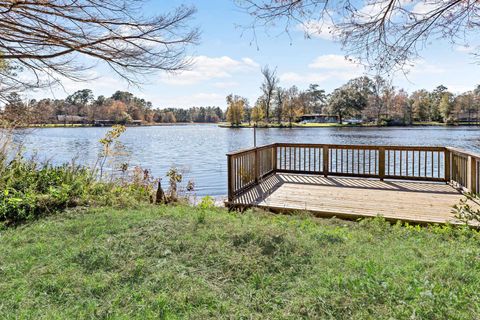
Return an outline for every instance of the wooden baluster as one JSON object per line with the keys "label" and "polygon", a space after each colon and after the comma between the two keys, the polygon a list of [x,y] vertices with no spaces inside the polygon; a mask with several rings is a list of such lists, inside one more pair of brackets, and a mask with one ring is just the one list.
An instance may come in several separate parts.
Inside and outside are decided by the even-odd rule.
{"label": "wooden baluster", "polygon": [[279,169],[277,167],[278,163],[278,147],[276,146],[274,146],[273,151],[273,170],[275,171]]}
{"label": "wooden baluster", "polygon": [[413,150],[412,153],[412,177],[415,177],[415,150]]}
{"label": "wooden baluster", "polygon": [[421,152],[419,149],[418,154],[418,176],[421,177]]}
{"label": "wooden baluster", "polygon": [[357,174],[360,174],[360,151],[358,148],[357,153]]}
{"label": "wooden baluster", "polygon": [[441,168],[440,161],[440,152],[437,151],[436,153],[437,157],[437,178],[440,178],[441,177],[440,172]]}
{"label": "wooden baluster", "polygon": [[445,172],[444,173],[445,180],[448,184],[450,182],[451,178],[451,171],[450,167],[451,161],[450,157],[451,155],[450,151],[447,149],[445,149],[444,154],[444,168]]}
{"label": "wooden baluster", "polygon": [[409,174],[409,152],[410,151],[406,150],[406,175],[408,178]]}
{"label": "wooden baluster", "polygon": [[476,178],[477,180],[477,174],[476,170],[477,170],[476,160],[473,156],[468,156],[467,165],[467,188],[470,192],[475,193],[477,192],[476,187],[477,187],[477,183]]}
{"label": "wooden baluster", "polygon": [[372,150],[370,149],[368,149],[368,174],[372,174]]}
{"label": "wooden baluster", "polygon": [[380,147],[379,152],[379,177],[381,181],[383,181],[385,176],[385,148],[381,147]]}
{"label": "wooden baluster", "polygon": [[329,152],[329,147],[327,146],[323,146],[323,171],[324,177],[327,177],[329,172],[329,157],[330,159]]}

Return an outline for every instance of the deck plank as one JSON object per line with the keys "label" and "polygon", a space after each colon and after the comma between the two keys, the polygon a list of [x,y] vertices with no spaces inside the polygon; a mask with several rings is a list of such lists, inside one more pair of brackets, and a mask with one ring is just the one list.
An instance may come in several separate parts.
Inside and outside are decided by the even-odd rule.
{"label": "deck plank", "polygon": [[452,187],[444,183],[439,183],[404,181],[383,181],[359,178],[340,178],[336,177],[326,178],[321,176],[277,173],[264,181],[235,200],[235,204],[256,206],[276,211],[283,211],[306,210],[322,216],[337,216],[350,218],[382,216],[389,220],[398,220],[422,223],[460,223],[454,216],[451,208],[461,200],[462,194]]}

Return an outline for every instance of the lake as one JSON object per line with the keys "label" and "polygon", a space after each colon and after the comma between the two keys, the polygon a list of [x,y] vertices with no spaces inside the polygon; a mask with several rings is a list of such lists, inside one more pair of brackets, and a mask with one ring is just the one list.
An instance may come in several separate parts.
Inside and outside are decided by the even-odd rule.
{"label": "lake", "polygon": [[[186,180],[191,179],[195,182],[197,195],[202,196],[206,195],[221,196],[227,194],[226,152],[253,146],[253,130],[221,128],[212,124],[191,124],[193,125],[138,127],[129,127],[121,140],[131,153],[129,161],[131,166],[137,165],[151,170],[155,177],[163,177],[170,167],[175,166],[183,171]],[[257,141],[258,145],[279,142],[350,144],[453,146],[473,151],[480,152],[480,129],[475,127],[425,127],[403,128],[350,128],[325,128],[257,129]],[[49,160],[57,164],[68,162],[75,158],[77,162],[89,165],[95,163],[100,147],[98,141],[109,128],[47,128],[32,130],[26,137],[25,145],[27,155],[35,154],[41,160]]]}

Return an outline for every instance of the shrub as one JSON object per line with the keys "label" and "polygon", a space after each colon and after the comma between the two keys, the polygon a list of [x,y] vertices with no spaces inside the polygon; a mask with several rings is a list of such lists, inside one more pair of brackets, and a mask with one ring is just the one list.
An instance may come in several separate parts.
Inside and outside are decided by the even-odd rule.
{"label": "shrub", "polygon": [[470,223],[480,223],[480,209],[474,208],[469,204],[473,202],[479,204],[480,202],[480,196],[477,194],[467,193],[463,199],[461,199],[459,204],[455,205],[453,209],[453,213],[454,213],[456,218],[463,222],[467,224]]}
{"label": "shrub", "polygon": [[107,182],[98,179],[93,170],[86,167],[69,164],[54,166],[49,163],[39,164],[32,160],[27,160],[19,156],[10,162],[1,164],[0,189],[0,221],[6,224],[16,223],[35,218],[42,215],[77,206],[102,205],[132,205],[149,201],[153,187],[142,179],[135,178],[123,183],[118,180]]}

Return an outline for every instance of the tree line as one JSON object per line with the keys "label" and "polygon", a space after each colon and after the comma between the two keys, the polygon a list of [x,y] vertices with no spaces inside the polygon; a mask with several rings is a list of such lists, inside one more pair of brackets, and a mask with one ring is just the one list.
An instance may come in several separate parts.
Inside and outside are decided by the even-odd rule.
{"label": "tree line", "polygon": [[404,89],[393,86],[391,81],[378,76],[372,77],[364,76],[352,79],[332,92],[328,94],[316,84],[312,84],[305,90],[301,90],[296,86],[285,88],[280,87],[276,71],[266,67],[261,70],[264,80],[260,89],[262,93],[252,106],[245,97],[231,94],[227,98],[227,106],[226,119],[233,126],[237,126],[243,123],[273,123],[289,125],[298,120],[304,115],[311,114],[322,114],[336,117],[339,123],[352,118],[367,123],[382,125],[410,125],[416,122],[439,122],[448,124],[469,123],[480,124],[480,84],[472,90],[458,94],[451,93],[446,86],[440,85],[431,91],[423,89],[408,93]]}
{"label": "tree line", "polygon": [[117,91],[110,97],[101,96],[95,97],[91,89],[84,89],[76,92],[64,99],[23,100],[19,94],[13,93],[7,97],[5,105],[0,111],[0,115],[3,120],[23,125],[34,124],[50,124],[75,123],[92,124],[96,121],[109,121],[113,123],[123,123],[127,124],[132,122],[151,123],[170,123],[185,122],[214,123],[224,120],[224,113],[220,107],[192,107],[187,109],[179,108],[154,108],[151,102],[135,96],[131,92]]}

